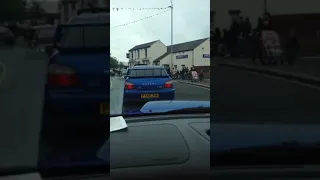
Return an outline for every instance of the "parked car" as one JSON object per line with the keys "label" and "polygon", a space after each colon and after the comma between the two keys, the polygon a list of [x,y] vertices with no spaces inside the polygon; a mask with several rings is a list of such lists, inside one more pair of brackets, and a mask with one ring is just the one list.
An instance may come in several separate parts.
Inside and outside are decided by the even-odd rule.
{"label": "parked car", "polygon": [[7,45],[15,45],[16,41],[16,39],[12,31],[10,31],[10,29],[4,27],[0,27],[0,42],[2,42]]}
{"label": "parked car", "polygon": [[128,71],[128,69],[122,69],[121,72],[121,76],[124,76],[122,77],[126,76],[126,75]]}
{"label": "parked car", "polygon": [[114,70],[110,70],[110,74],[111,76],[115,76],[115,74]]}

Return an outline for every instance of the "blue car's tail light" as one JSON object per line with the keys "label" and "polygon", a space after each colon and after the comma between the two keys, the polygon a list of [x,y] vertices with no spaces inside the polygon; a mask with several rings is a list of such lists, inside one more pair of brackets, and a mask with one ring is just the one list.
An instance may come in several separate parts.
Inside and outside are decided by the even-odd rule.
{"label": "blue car's tail light", "polygon": [[174,81],[170,80],[166,82],[164,86],[166,88],[173,88],[173,82]]}
{"label": "blue car's tail light", "polygon": [[48,85],[59,87],[71,87],[79,85],[80,83],[79,79],[75,71],[71,68],[66,66],[54,64],[50,64],[48,70],[48,82],[47,80]]}
{"label": "blue car's tail light", "polygon": [[135,88],[134,84],[129,82],[125,82],[125,88],[126,90],[130,90],[135,89]]}

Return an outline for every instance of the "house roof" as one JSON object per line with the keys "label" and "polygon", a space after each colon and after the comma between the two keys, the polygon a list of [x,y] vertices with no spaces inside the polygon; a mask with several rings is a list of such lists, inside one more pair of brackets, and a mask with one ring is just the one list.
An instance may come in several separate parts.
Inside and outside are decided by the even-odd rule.
{"label": "house roof", "polygon": [[[47,13],[59,13],[59,1],[54,1],[50,0],[52,1],[48,0],[50,1],[35,0],[36,2],[39,2],[41,6],[45,11]],[[27,1],[27,3],[30,3],[34,1],[34,0],[28,0]]]}
{"label": "house roof", "polygon": [[[187,42],[173,45],[173,53],[182,52],[193,50],[197,47],[202,43],[208,39],[210,38],[203,38],[205,39],[201,39]],[[167,46],[167,53],[164,54],[158,58],[153,61],[159,61],[165,57],[169,54],[170,54],[171,50],[171,46]]]}
{"label": "house roof", "polygon": [[151,45],[158,41],[159,40],[155,41],[154,41],[142,44],[134,46],[134,47],[129,50],[129,51],[141,49],[150,47]]}
{"label": "house roof", "polygon": [[[205,39],[201,39],[187,42],[173,45],[173,53],[188,51],[192,50],[199,46],[202,43],[208,39],[209,38],[203,38]],[[171,46],[168,46],[169,51],[171,52]]]}

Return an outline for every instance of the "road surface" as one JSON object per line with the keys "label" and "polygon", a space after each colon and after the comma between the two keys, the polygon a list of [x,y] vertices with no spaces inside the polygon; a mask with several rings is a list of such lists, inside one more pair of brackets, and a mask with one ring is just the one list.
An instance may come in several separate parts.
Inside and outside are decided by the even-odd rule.
{"label": "road surface", "polygon": [[17,165],[22,166],[26,165],[27,166],[35,165],[37,161],[38,151],[38,134],[40,127],[42,108],[43,91],[45,78],[45,68],[47,61],[46,55],[42,54],[35,54],[31,51],[18,45],[14,47],[10,47],[0,46],[0,62],[5,68],[5,73],[4,78],[0,83],[0,128],[1,126],[0,137],[1,146],[0,155],[0,168],[3,166],[13,166]]}
{"label": "road surface", "polygon": [[212,80],[211,89],[212,93],[211,97],[212,117],[213,117],[211,121],[220,122],[236,122],[241,123],[248,122],[261,123],[265,122],[280,123],[319,123],[320,113],[319,109],[320,105],[320,93],[319,89],[307,86],[290,81],[250,72],[227,67],[215,67],[212,74]]}
{"label": "road surface", "polygon": [[[131,106],[127,106],[123,108],[123,98],[124,80],[123,78],[116,76],[115,77],[111,77],[111,83],[112,85],[110,89],[110,96],[111,100],[110,105],[110,114],[122,114],[123,109],[124,110],[137,110],[141,108],[143,104]],[[199,100],[210,101],[210,90],[206,88],[199,87],[192,85],[181,83],[175,82],[175,96],[176,100]]]}

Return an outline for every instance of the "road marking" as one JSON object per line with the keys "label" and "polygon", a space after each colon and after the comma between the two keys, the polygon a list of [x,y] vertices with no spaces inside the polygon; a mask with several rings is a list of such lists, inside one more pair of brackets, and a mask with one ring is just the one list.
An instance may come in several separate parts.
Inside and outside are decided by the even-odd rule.
{"label": "road marking", "polygon": [[301,86],[308,87],[306,88],[314,89],[320,91],[320,87],[319,87],[312,85],[304,83],[294,80],[290,80],[283,77],[279,77],[266,74],[264,74],[256,72],[249,72],[247,73],[257,74],[261,76],[265,76],[266,77],[275,79],[289,82],[300,85]]}
{"label": "road marking", "polygon": [[6,69],[6,65],[0,61],[0,85],[3,83],[6,78],[6,72],[7,74]]}

